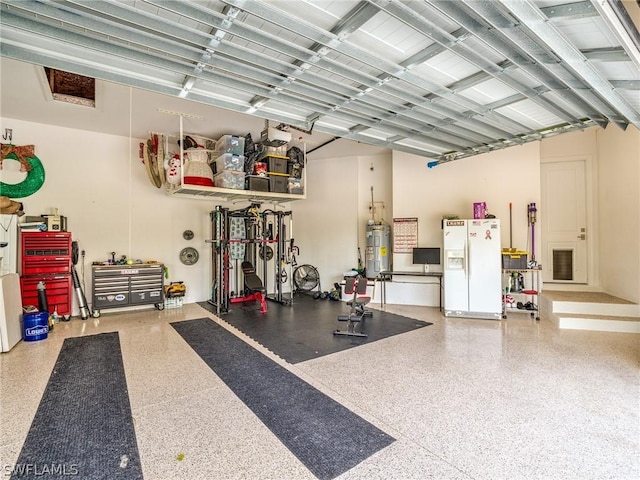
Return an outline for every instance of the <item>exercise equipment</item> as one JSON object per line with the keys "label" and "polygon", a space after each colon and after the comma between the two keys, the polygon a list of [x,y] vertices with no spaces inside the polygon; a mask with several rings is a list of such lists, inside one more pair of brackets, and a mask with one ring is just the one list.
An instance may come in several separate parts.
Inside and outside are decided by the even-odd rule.
{"label": "exercise equipment", "polygon": [[259,248],[259,254],[261,259],[266,259],[267,261],[272,259],[274,255],[274,252],[271,246],[266,245]]}
{"label": "exercise equipment", "polygon": [[342,296],[342,290],[340,284],[336,283],[334,283],[334,288],[328,293],[328,297],[330,300],[337,301],[341,300]]}
{"label": "exercise equipment", "polygon": [[332,334],[339,335],[363,337],[369,336],[362,331],[365,317],[372,316],[372,312],[364,307],[370,302],[372,297],[367,295],[368,278],[358,275],[345,278],[345,295],[352,295],[352,300],[348,301],[347,305],[351,307],[348,315],[340,315],[336,318],[340,321],[347,322],[347,330],[342,330],[336,329]]}
{"label": "exercise equipment", "polygon": [[198,262],[199,257],[199,253],[195,248],[191,247],[184,247],[179,254],[179,258],[182,263],[188,266],[193,265]]}
{"label": "exercise equipment", "polygon": [[[279,211],[268,209],[262,212],[262,232],[268,232],[267,238],[275,240],[275,253],[273,267],[274,288],[272,293],[267,294],[267,299],[286,305],[291,305],[294,293],[292,268],[296,266],[296,262],[294,253],[297,252],[297,247],[295,247],[293,238],[288,239],[286,235],[292,235],[292,211]],[[268,262],[264,260],[264,279],[268,278]],[[288,282],[287,293],[284,288]]]}
{"label": "exercise equipment", "polygon": [[256,271],[252,263],[248,261],[242,261],[242,269],[244,276],[244,295],[230,298],[230,303],[236,303],[252,301],[260,301],[261,313],[267,313],[267,307],[265,297],[265,290],[261,280],[256,273]]}
{"label": "exercise equipment", "polygon": [[[206,242],[212,244],[212,282],[211,297],[208,302],[216,308],[216,314],[227,313],[232,302],[248,301],[247,297],[256,293],[251,287],[253,281],[260,280],[263,298],[286,305],[291,305],[294,292],[292,269],[296,266],[295,254],[299,251],[290,237],[292,230],[292,211],[262,210],[260,204],[255,203],[243,209],[234,210],[218,205],[210,213],[212,228],[212,238]],[[234,282],[236,286],[235,291],[244,290],[244,294],[235,295],[230,287]],[[240,289],[241,274],[245,285]],[[238,262],[242,262],[242,267],[238,268]],[[257,295],[251,299],[259,300]],[[250,270],[245,262],[252,266]]]}

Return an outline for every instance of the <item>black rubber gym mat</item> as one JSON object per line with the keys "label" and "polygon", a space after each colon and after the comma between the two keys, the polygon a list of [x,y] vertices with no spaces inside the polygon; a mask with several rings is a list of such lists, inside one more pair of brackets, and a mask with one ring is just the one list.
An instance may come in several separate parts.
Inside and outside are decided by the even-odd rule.
{"label": "black rubber gym mat", "polygon": [[307,468],[321,480],[332,479],[353,467],[396,440],[276,363],[210,319],[198,319],[172,323],[173,327],[205,362]]}
{"label": "black rubber gym mat", "polygon": [[118,333],[102,334],[65,339],[13,472],[12,478],[49,479],[80,478],[84,480],[103,479],[118,479],[135,480],[143,478],[129,400]]}
{"label": "black rubber gym mat", "polygon": [[[344,350],[431,325],[431,323],[373,309],[373,315],[366,318],[362,327],[369,337],[357,337],[335,336],[331,333],[336,329],[345,330],[347,326],[346,322],[339,322],[336,316],[348,313],[349,308],[344,301],[318,300],[307,294],[298,294],[294,298],[292,307],[268,300],[268,311],[264,314],[260,312],[259,302],[236,303],[231,305],[229,313],[223,314],[220,318],[238,329],[288,362],[293,364]],[[206,302],[201,302],[201,306],[215,314],[215,308]]]}

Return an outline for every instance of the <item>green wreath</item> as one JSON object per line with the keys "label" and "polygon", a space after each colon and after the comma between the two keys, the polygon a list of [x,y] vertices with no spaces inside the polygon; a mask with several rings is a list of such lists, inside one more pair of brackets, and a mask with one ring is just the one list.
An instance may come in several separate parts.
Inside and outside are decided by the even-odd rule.
{"label": "green wreath", "polygon": [[[11,198],[23,198],[31,195],[39,190],[45,182],[45,170],[40,160],[35,155],[32,157],[25,157],[31,166],[31,170],[27,174],[26,178],[22,182],[15,184],[8,184],[0,181],[0,196],[5,196]],[[15,153],[10,153],[4,159],[20,160]]]}

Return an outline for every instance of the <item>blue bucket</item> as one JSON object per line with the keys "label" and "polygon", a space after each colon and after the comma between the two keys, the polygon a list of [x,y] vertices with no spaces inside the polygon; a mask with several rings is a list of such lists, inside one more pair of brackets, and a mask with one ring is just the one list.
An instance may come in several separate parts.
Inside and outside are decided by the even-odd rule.
{"label": "blue bucket", "polygon": [[24,341],[39,341],[47,338],[49,329],[48,324],[49,312],[37,312],[33,313],[23,313],[23,337]]}

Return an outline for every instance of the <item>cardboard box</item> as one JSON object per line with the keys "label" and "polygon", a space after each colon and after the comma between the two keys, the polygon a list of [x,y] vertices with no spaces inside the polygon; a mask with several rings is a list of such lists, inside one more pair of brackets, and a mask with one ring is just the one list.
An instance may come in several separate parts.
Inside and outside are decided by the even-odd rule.
{"label": "cardboard box", "polygon": [[473,204],[473,218],[476,219],[483,219],[486,217],[487,209],[486,202],[478,202]]}

